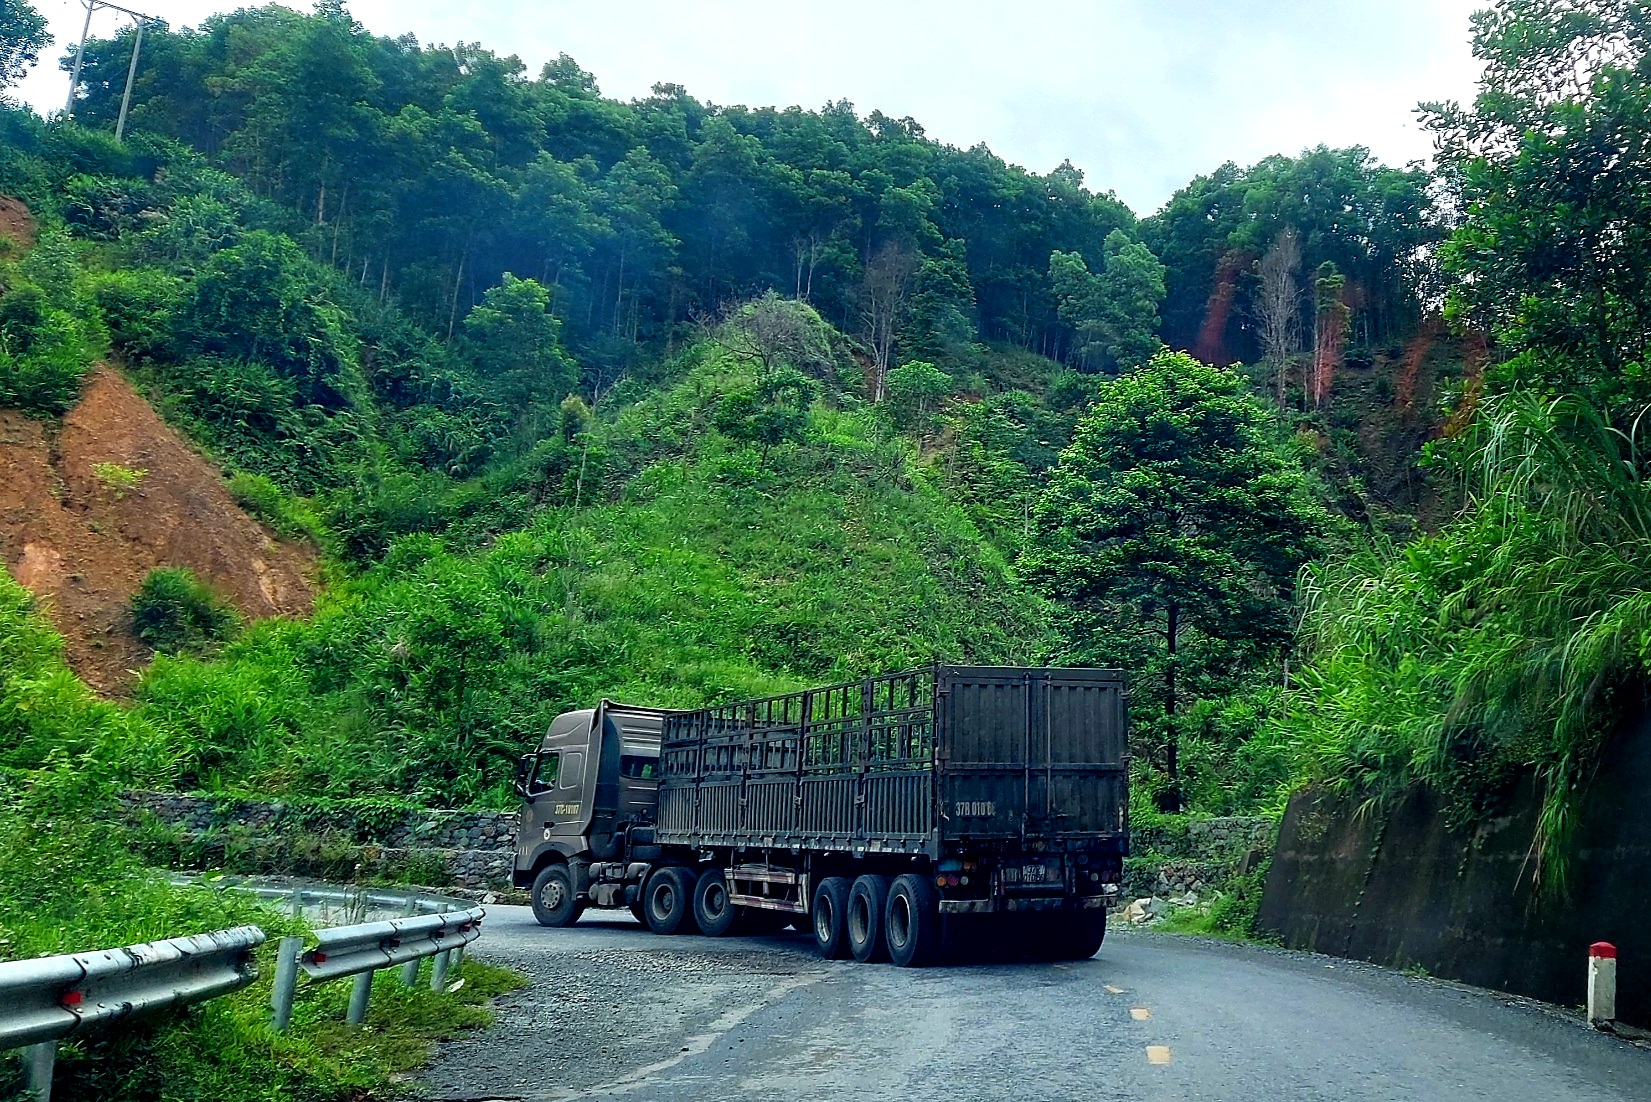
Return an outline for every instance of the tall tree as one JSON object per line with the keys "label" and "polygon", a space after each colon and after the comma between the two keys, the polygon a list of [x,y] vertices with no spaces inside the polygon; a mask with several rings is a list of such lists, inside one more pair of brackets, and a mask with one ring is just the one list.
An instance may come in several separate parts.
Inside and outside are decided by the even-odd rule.
{"label": "tall tree", "polygon": [[38,60],[39,54],[52,40],[47,30],[46,21],[32,5],[23,0],[0,0],[0,91],[15,85]]}
{"label": "tall tree", "polygon": [[1587,392],[1624,414],[1651,397],[1651,385],[1643,368],[1651,354],[1651,27],[1644,4],[1631,0],[1502,0],[1474,18],[1474,51],[1485,66],[1481,92],[1472,105],[1434,104],[1423,112],[1437,139],[1442,175],[1464,220],[1442,251],[1446,271],[1453,277],[1449,310],[1457,318],[1496,336],[1507,359],[1491,372],[1492,388],[1516,382],[1552,392]]}
{"label": "tall tree", "polygon": [[1164,267],[1144,244],[1130,239],[1122,230],[1114,230],[1105,240],[1105,263],[1101,271],[1093,274],[1080,254],[1057,251],[1050,256],[1050,275],[1060,306],[1061,316],[1076,330],[1078,360],[1091,369],[1129,370],[1145,362],[1162,345],[1157,336],[1159,325],[1158,308],[1165,294]]}
{"label": "tall tree", "polygon": [[1146,726],[1159,728],[1166,807],[1179,807],[1181,779],[1178,720],[1186,688],[1180,678],[1183,644],[1189,635],[1226,644],[1232,656],[1277,654],[1291,636],[1290,608],[1297,572],[1314,551],[1323,525],[1322,513],[1308,498],[1304,473],[1275,440],[1272,418],[1236,372],[1204,365],[1184,354],[1163,352],[1139,370],[1106,382],[1066,448],[1033,515],[1033,530],[1021,562],[1028,577],[1064,608],[1070,659],[1120,662],[1143,673],[1138,695],[1150,701]]}
{"label": "tall tree", "polygon": [[872,367],[869,389],[873,402],[882,402],[898,333],[904,322],[909,304],[912,280],[918,265],[916,255],[910,247],[899,241],[884,244],[866,265],[857,301],[863,335],[871,349]]}
{"label": "tall tree", "polygon": [[1285,407],[1290,361],[1299,348],[1302,314],[1305,295],[1299,276],[1301,257],[1299,237],[1293,229],[1286,228],[1275,238],[1272,246],[1257,266],[1257,284],[1254,308],[1259,329],[1264,361],[1272,366],[1274,373],[1276,402],[1281,414]]}

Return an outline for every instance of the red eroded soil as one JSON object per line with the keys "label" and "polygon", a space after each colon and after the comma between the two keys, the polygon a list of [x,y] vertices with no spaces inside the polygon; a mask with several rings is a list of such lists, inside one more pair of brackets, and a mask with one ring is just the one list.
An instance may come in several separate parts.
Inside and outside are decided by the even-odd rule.
{"label": "red eroded soil", "polygon": [[[218,471],[159,418],[147,401],[117,372],[103,367],[90,377],[83,397],[58,426],[0,409],[0,557],[19,582],[31,590],[65,639],[68,660],[77,673],[98,691],[117,696],[129,691],[150,653],[131,633],[128,602],[150,570],[159,566],[187,567],[249,619],[306,615],[313,607],[315,558],[309,550],[278,542],[233,502]],[[134,488],[123,490],[109,486],[94,468],[103,463],[146,472]]]}
{"label": "red eroded soil", "polygon": [[5,239],[25,247],[31,246],[36,242],[37,226],[26,206],[16,199],[0,196],[0,239]]}

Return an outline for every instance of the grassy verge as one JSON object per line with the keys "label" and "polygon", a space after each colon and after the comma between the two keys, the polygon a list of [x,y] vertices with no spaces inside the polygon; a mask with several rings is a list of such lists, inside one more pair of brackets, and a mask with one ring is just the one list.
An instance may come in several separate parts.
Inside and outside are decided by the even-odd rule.
{"label": "grassy verge", "polygon": [[1266,865],[1250,873],[1232,878],[1224,891],[1219,891],[1212,897],[1192,906],[1173,908],[1155,928],[1161,932],[1210,936],[1229,940],[1270,943],[1270,939],[1258,932],[1257,922],[1267,871]]}
{"label": "grassy verge", "polygon": [[[248,924],[261,926],[271,938],[257,953],[260,979],[246,990],[201,1006],[68,1044],[61,1051],[54,1091],[56,1102],[164,1102],[281,1100],[285,1102],[357,1102],[397,1094],[400,1079],[425,1061],[436,1041],[491,1022],[488,1001],[522,982],[511,972],[467,960],[445,992],[403,987],[393,972],[379,974],[366,1028],[351,1031],[343,1025],[350,984],[301,985],[290,1033],[271,1033],[268,1010],[276,941],[282,935],[304,932],[302,925],[246,895],[166,884],[148,873],[100,817],[110,793],[87,780],[87,772],[60,764],[26,777],[0,800],[0,957],[12,959],[109,947]],[[0,1098],[21,1096],[22,1072],[16,1053],[0,1059]]]}

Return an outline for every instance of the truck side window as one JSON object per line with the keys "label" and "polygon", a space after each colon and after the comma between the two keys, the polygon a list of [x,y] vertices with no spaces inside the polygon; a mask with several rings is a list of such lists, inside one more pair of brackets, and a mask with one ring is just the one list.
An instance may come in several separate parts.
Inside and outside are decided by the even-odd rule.
{"label": "truck side window", "polygon": [[528,788],[529,795],[537,795],[551,790],[556,787],[558,778],[560,757],[559,751],[539,754],[538,762]]}
{"label": "truck side window", "polygon": [[658,775],[658,758],[637,755],[622,755],[621,760],[621,776],[630,779],[655,780]]}
{"label": "truck side window", "polygon": [[584,753],[575,751],[567,754],[561,772],[559,780],[560,786],[565,789],[571,788],[576,789],[580,787],[583,777]]}

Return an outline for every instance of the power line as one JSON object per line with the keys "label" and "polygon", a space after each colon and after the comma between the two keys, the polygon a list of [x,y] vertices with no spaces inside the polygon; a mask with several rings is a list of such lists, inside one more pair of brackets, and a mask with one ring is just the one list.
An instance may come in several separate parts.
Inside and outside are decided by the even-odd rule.
{"label": "power line", "polygon": [[93,16],[97,11],[106,9],[123,14],[133,19],[135,24],[134,44],[116,130],[116,141],[123,139],[144,33],[150,23],[159,21],[155,18],[105,0],[82,0],[86,9],[86,16],[76,53],[65,110],[65,117],[72,115],[80,85],[84,59],[84,52]]}

